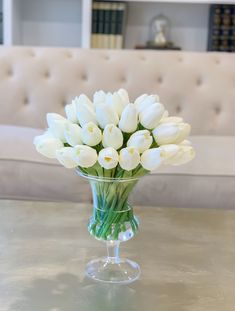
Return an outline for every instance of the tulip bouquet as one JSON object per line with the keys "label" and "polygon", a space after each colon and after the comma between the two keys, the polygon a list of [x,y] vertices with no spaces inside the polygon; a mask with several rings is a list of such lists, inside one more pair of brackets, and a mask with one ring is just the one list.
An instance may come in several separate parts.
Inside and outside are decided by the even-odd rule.
{"label": "tulip bouquet", "polygon": [[[65,168],[75,168],[82,174],[95,180],[102,179],[110,182],[96,183],[92,184],[94,203],[97,207],[93,216],[93,220],[89,226],[90,232],[97,238],[107,240],[118,240],[124,232],[128,231],[125,223],[129,222],[132,232],[136,232],[138,224],[127,202],[128,197],[138,178],[156,169],[161,165],[180,165],[192,160],[195,154],[194,150],[187,138],[190,132],[190,125],[183,122],[182,118],[169,116],[158,96],[143,94],[131,104],[126,90],[121,89],[113,93],[106,93],[102,91],[95,92],[92,102],[87,96],[83,94],[73,100],[71,104],[65,105],[65,111],[67,118],[55,113],[47,113],[47,120],[48,128],[43,135],[35,137],[34,143],[38,152],[49,158],[56,158]],[[132,182],[117,185],[117,180],[129,180]],[[117,213],[125,210],[125,213]]]}

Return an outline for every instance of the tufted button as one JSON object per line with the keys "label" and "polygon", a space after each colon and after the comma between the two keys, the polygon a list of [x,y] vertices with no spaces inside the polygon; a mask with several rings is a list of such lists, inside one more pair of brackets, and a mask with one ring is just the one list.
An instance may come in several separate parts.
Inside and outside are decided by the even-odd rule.
{"label": "tufted button", "polygon": [[163,77],[161,76],[160,75],[157,79],[158,83],[161,84],[163,83]]}
{"label": "tufted button", "polygon": [[200,77],[198,77],[196,81],[197,86],[201,86],[202,84],[202,78]]}
{"label": "tufted button", "polygon": [[177,106],[176,107],[176,113],[181,113],[182,109],[183,108],[179,105]]}
{"label": "tufted button", "polygon": [[145,59],[147,58],[143,55],[139,57],[141,58],[140,59],[143,61],[147,60]]}
{"label": "tufted button", "polygon": [[11,68],[10,67],[7,71],[7,76],[11,77],[12,75],[13,77],[13,69]]}
{"label": "tufted button", "polygon": [[88,79],[88,77],[86,73],[84,73],[81,75],[81,79],[84,81],[87,81]]}
{"label": "tufted button", "polygon": [[44,77],[48,79],[49,77],[50,79],[50,72],[47,70],[46,72],[45,70]]}
{"label": "tufted button", "polygon": [[217,115],[221,113],[221,107],[220,106],[216,106],[214,109],[214,110]]}
{"label": "tufted button", "polygon": [[122,76],[120,79],[122,83],[126,83],[127,81],[127,77],[126,76]]}
{"label": "tufted button", "polygon": [[72,58],[73,56],[71,52],[70,51],[66,51],[65,56],[68,58]]}
{"label": "tufted button", "polygon": [[106,60],[110,60],[110,56],[108,55],[104,55],[104,59]]}
{"label": "tufted button", "polygon": [[36,55],[34,51],[32,50],[31,49],[28,53],[29,56],[31,57],[35,57]]}
{"label": "tufted button", "polygon": [[222,63],[221,62],[220,59],[215,59],[215,63],[218,64]]}
{"label": "tufted button", "polygon": [[183,62],[183,57],[181,56],[179,56],[178,59],[179,62]]}
{"label": "tufted button", "polygon": [[24,105],[29,105],[29,99],[26,95],[23,101]]}

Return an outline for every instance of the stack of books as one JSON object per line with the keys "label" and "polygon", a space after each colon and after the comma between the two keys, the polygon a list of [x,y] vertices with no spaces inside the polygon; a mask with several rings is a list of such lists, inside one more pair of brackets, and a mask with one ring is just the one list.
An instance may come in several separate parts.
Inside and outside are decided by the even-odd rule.
{"label": "stack of books", "polygon": [[125,25],[125,19],[127,7],[126,3],[122,2],[94,1],[92,8],[92,26],[91,47],[94,48],[117,49],[123,48],[124,41]]}
{"label": "stack of books", "polygon": [[210,10],[209,26],[208,41],[208,51],[218,51],[235,52],[235,5],[211,5]]}

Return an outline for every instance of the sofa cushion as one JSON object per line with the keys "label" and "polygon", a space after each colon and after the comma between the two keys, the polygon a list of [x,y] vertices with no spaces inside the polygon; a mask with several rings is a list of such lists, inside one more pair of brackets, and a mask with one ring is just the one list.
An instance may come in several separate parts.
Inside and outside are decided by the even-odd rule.
{"label": "sofa cushion", "polygon": [[[157,171],[142,179],[138,184],[134,193],[133,197],[135,204],[140,204],[170,206],[177,206],[224,207],[234,207],[235,203],[233,192],[235,188],[235,167],[233,164],[233,152],[235,149],[235,138],[227,136],[193,136],[191,139],[196,150],[196,158],[191,162],[185,165],[177,167],[168,166],[162,167]],[[0,125],[0,143],[2,147],[0,150],[0,197],[5,198],[52,200],[87,201],[91,200],[90,190],[87,181],[76,175],[74,171],[63,168],[56,160],[47,159],[36,152],[33,143],[33,138],[37,135],[41,134],[42,130],[29,128]]]}
{"label": "sofa cushion", "polygon": [[190,139],[191,140],[196,152],[196,156],[194,160],[189,163],[185,165],[179,166],[163,166],[153,173],[160,174],[175,174],[198,175],[231,176],[235,176],[234,154],[235,152],[235,136],[191,136]]}
{"label": "sofa cushion", "polygon": [[190,139],[195,147],[196,153],[195,159],[190,163],[180,166],[162,166],[156,171],[142,179],[137,185],[134,195],[136,201],[140,204],[145,204],[146,201],[150,205],[185,207],[235,208],[235,198],[234,194],[235,184],[235,167],[234,163],[235,141],[235,136],[192,136]]}
{"label": "sofa cushion", "polygon": [[40,135],[43,131],[39,129],[13,126],[8,126],[0,125],[0,144],[2,147],[0,150],[0,198],[37,200],[58,201],[71,201],[84,202],[91,201],[91,196],[89,186],[87,182],[73,171],[64,168],[55,160],[49,159],[37,153],[33,144],[33,139],[36,135]]}

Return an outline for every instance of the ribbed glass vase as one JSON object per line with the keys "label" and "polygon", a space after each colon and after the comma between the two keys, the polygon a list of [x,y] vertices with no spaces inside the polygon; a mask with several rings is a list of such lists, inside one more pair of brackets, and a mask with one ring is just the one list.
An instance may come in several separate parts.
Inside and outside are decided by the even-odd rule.
{"label": "ribbed glass vase", "polygon": [[88,179],[92,189],[93,201],[93,212],[88,225],[88,230],[93,237],[106,243],[107,254],[104,258],[100,258],[93,260],[86,265],[86,275],[94,280],[111,283],[130,283],[137,279],[140,275],[140,269],[138,264],[128,259],[119,256],[119,251],[120,243],[127,241],[133,237],[137,233],[139,224],[138,219],[134,216],[133,209],[128,200],[131,192],[138,181],[138,178],[108,178],[92,176],[87,175],[78,171],[80,175]]}

